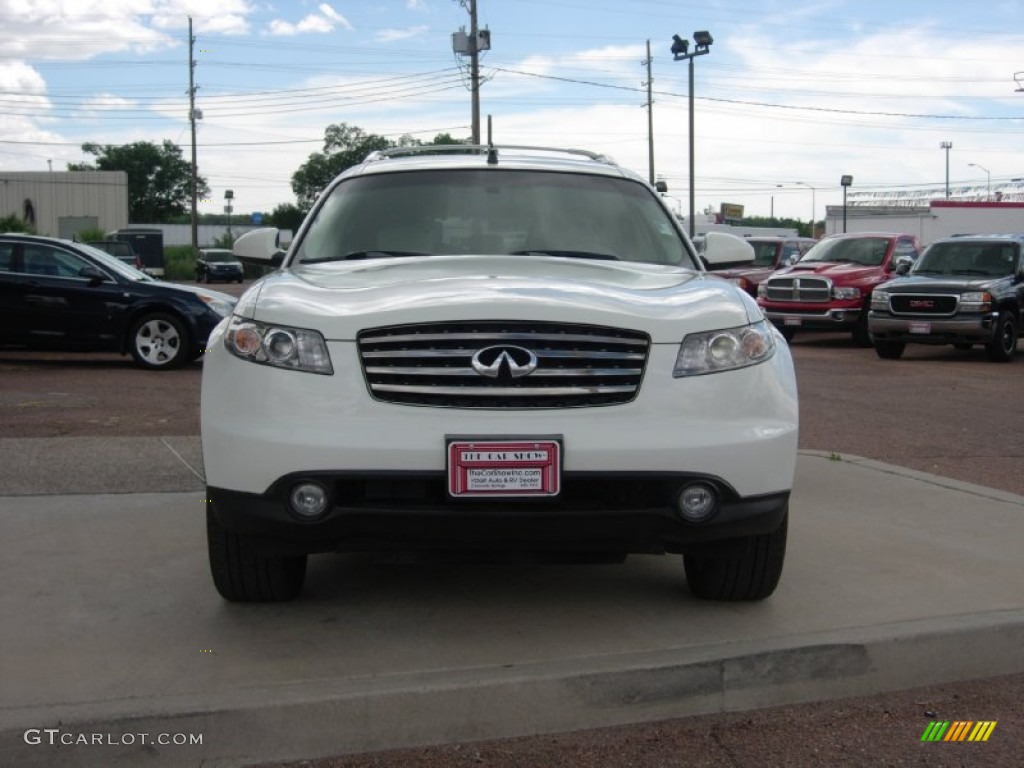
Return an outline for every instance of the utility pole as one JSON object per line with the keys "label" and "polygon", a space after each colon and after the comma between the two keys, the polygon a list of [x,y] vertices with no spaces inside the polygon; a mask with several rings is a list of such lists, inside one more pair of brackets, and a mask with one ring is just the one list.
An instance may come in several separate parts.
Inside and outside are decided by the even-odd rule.
{"label": "utility pole", "polygon": [[655,171],[654,150],[653,127],[652,62],[650,43],[649,38],[646,42],[646,56],[647,81],[646,79],[647,93],[648,129],[649,183],[653,186],[655,183]]}
{"label": "utility pole", "polygon": [[454,53],[470,57],[470,84],[472,108],[471,127],[471,140],[473,144],[479,145],[481,141],[480,110],[480,85],[479,52],[490,49],[490,33],[488,29],[480,30],[478,25],[477,4],[476,0],[458,0],[459,4],[469,12],[470,18],[470,28],[468,36],[464,27],[452,35],[452,44]]}
{"label": "utility pole", "polygon": [[480,110],[479,91],[480,87],[479,76],[479,57],[477,4],[475,0],[469,0],[471,54],[471,82],[472,118],[471,128],[472,134],[472,144],[480,145]]}
{"label": "utility pole", "polygon": [[189,44],[188,48],[189,62],[189,114],[191,131],[191,244],[194,252],[198,249],[197,179],[196,121],[197,117],[195,106],[195,96],[196,88],[194,84],[194,72],[196,64],[193,54],[195,39],[193,35],[192,18],[189,16]]}

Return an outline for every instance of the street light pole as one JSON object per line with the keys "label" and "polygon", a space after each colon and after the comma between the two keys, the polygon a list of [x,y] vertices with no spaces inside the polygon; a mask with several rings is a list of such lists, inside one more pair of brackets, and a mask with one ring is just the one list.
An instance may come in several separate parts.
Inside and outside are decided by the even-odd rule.
{"label": "street light pole", "polygon": [[713,38],[709,31],[695,31],[693,35],[695,47],[693,52],[689,52],[689,41],[682,38],[678,35],[673,35],[673,42],[671,49],[675,61],[688,60],[689,94],[689,233],[691,237],[695,236],[695,165],[694,134],[695,128],[694,111],[694,63],[693,59],[697,56],[710,53],[710,46],[713,42]]}
{"label": "street light pole", "polygon": [[985,172],[987,176],[987,182],[986,201],[991,201],[991,174],[989,170],[979,164],[973,163],[968,163],[968,167],[975,167]]}
{"label": "street light pole", "polygon": [[848,187],[852,185],[853,175],[843,175],[840,182],[843,189],[843,233],[847,233],[847,193]]}
{"label": "street light pole", "polygon": [[940,148],[945,150],[946,165],[945,170],[945,197],[948,201],[950,197],[949,174],[949,152],[953,145],[951,141],[944,141],[940,143]]}

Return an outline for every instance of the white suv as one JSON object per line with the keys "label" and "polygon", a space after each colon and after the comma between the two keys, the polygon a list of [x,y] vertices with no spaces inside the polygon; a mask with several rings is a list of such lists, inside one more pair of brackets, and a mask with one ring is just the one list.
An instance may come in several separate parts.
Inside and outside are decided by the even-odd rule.
{"label": "white suv", "polygon": [[[206,477],[209,556],[215,586],[230,601],[270,601],[294,598],[303,586],[307,555],[318,552],[427,549],[576,554],[587,560],[621,559],[627,553],[682,553],[690,591],[704,599],[757,600],[772,594],[782,571],[798,431],[797,390],[789,349],[749,295],[706,271],[676,217],[644,179],[591,152],[516,147],[427,147],[377,152],[339,176],[320,197],[286,253],[277,249],[276,230],[256,230],[237,240],[236,256],[281,267],[251,287],[211,337],[203,369],[202,436]],[[745,242],[712,232],[703,255],[710,266],[751,258]]]}

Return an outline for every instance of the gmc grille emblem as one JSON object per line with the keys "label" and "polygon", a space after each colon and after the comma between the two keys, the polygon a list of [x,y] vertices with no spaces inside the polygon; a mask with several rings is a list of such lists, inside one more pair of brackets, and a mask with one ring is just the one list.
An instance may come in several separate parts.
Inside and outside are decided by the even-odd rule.
{"label": "gmc grille emblem", "polygon": [[934,301],[930,300],[910,300],[909,304],[910,308],[923,309],[933,308],[935,305]]}
{"label": "gmc grille emblem", "polygon": [[518,346],[500,345],[485,348],[478,351],[471,357],[471,365],[474,371],[482,376],[490,378],[498,378],[504,372],[512,378],[521,378],[534,372],[538,366],[538,359],[536,354],[530,350]]}

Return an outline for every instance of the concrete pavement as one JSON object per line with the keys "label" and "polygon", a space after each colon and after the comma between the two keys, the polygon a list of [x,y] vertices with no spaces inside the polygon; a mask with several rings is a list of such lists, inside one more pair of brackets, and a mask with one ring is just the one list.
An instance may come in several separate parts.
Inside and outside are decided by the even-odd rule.
{"label": "concrete pavement", "polygon": [[1024,497],[855,458],[801,453],[792,504],[788,562],[778,591],[768,601],[755,605],[705,604],[688,596],[679,558],[632,556],[624,565],[597,566],[479,563],[343,556],[312,558],[304,599],[284,606],[240,606],[223,603],[210,584],[205,553],[200,451],[197,438],[0,440],[0,751],[0,765],[187,765],[230,766],[384,748],[566,730],[875,692],[1024,671]]}

